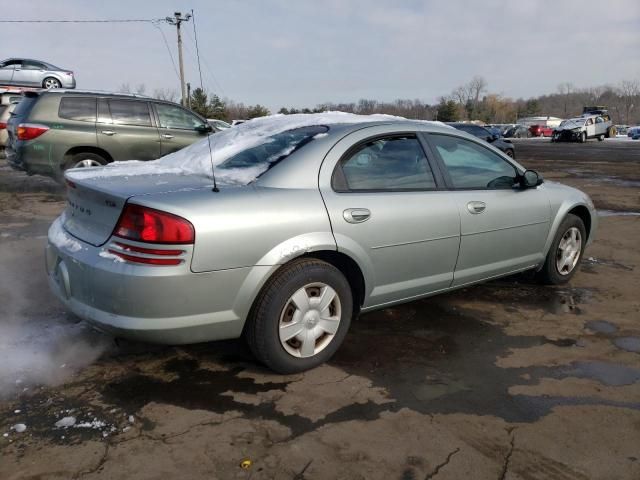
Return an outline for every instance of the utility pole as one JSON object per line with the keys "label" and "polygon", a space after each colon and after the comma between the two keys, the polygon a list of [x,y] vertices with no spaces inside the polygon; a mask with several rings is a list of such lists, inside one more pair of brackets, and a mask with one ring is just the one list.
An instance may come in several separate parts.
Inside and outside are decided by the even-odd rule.
{"label": "utility pole", "polygon": [[178,55],[179,57],[179,68],[181,87],[181,92],[182,96],[181,103],[183,106],[187,106],[187,91],[185,81],[184,72],[183,57],[182,46],[181,23],[189,20],[192,15],[188,13],[183,17],[181,12],[174,12],[174,17],[166,17],[167,24],[168,23],[176,26],[177,30]]}
{"label": "utility pole", "polygon": [[190,110],[191,108],[191,86],[190,82],[187,82],[187,106]]}

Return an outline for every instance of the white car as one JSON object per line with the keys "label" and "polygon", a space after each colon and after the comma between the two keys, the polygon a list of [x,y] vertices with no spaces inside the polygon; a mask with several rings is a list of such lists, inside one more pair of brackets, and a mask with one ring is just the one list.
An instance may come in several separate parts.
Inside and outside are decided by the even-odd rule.
{"label": "white car", "polygon": [[610,135],[610,131],[612,123],[608,114],[603,115],[584,115],[580,117],[573,118],[562,121],[560,125],[554,129],[551,140],[552,142],[565,141],[577,141],[583,143],[592,138],[597,138],[600,142]]}

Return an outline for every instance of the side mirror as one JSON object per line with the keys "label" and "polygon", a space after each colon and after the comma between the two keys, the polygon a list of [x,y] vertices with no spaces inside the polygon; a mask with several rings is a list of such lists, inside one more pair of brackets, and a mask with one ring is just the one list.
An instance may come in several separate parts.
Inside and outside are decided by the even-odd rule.
{"label": "side mirror", "polygon": [[195,126],[195,131],[202,134],[209,133],[213,131],[213,127],[211,125],[207,124],[203,124],[196,127]]}
{"label": "side mirror", "polygon": [[533,188],[538,186],[543,183],[543,179],[536,171],[532,170],[526,170],[521,176],[520,182],[523,188]]}

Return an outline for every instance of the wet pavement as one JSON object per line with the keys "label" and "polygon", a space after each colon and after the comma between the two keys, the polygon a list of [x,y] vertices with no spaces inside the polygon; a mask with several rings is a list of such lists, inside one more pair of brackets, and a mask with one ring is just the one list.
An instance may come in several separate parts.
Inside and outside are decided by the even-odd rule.
{"label": "wet pavement", "polygon": [[[342,348],[328,364],[304,374],[278,376],[257,365],[241,340],[176,347],[153,346],[117,340],[95,332],[64,311],[49,294],[43,272],[42,248],[47,227],[64,203],[59,187],[45,179],[28,178],[0,166],[0,301],[6,307],[0,363],[0,478],[134,478],[431,479],[487,478],[506,479],[640,479],[640,299],[638,295],[640,254],[637,250],[640,219],[629,215],[602,216],[596,242],[590,247],[574,280],[563,288],[537,285],[529,273],[363,315],[354,321]],[[600,209],[616,212],[639,212],[640,144],[605,141],[576,145],[527,140],[516,142],[518,161],[551,179],[585,189]]]}

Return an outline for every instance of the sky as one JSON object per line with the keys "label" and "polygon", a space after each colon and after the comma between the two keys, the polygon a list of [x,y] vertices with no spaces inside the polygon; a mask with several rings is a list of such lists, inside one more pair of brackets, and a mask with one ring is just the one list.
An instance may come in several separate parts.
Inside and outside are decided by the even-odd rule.
{"label": "sky", "polygon": [[[156,0],[152,1],[22,0],[20,9],[2,8],[4,19],[35,20],[68,19],[161,19],[178,11],[195,13],[204,87],[218,95],[248,104],[261,103],[276,112],[280,107],[312,107],[325,101],[342,102],[368,98],[389,101],[399,98],[418,99],[431,103],[478,74],[486,79],[490,91],[518,99],[555,92],[559,84],[568,81],[581,88],[640,78],[640,0],[394,0]],[[0,57],[25,57],[43,60],[74,71],[80,89],[116,90],[121,84],[145,85],[148,95],[158,88],[179,90],[179,80],[161,32],[166,36],[175,64],[177,60],[176,28],[164,23],[100,24],[0,24]],[[193,22],[184,24],[185,75],[194,88],[200,85],[195,50]]]}

